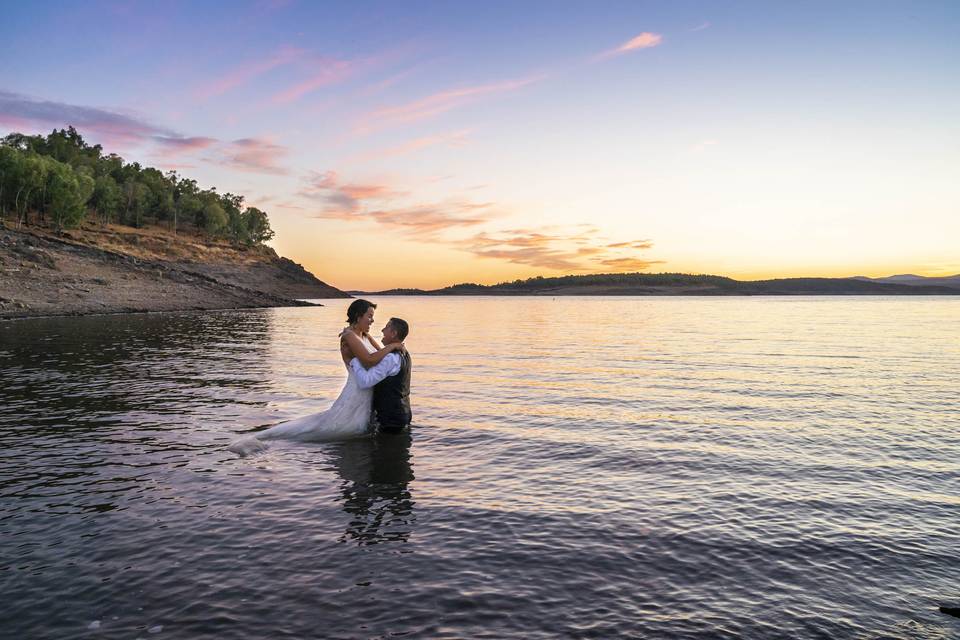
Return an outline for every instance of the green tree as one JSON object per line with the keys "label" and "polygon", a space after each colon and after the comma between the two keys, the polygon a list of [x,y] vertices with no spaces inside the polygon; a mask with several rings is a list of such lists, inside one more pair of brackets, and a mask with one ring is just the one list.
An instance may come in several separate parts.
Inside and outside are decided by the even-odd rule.
{"label": "green tree", "polygon": [[18,190],[15,199],[15,206],[18,216],[18,227],[27,221],[28,206],[31,201],[31,196],[44,188],[49,170],[48,161],[43,157],[33,152],[29,152],[24,155],[23,160],[19,165],[20,169],[17,176],[19,180]]}
{"label": "green tree", "polygon": [[122,184],[122,194],[124,205],[124,211],[121,223],[136,227],[140,227],[145,203],[146,187],[135,178],[130,178]]}
{"label": "green tree", "polygon": [[222,207],[218,202],[212,201],[205,206],[203,211],[204,221],[204,229],[209,235],[215,237],[220,234],[227,225],[228,221],[227,216]]}
{"label": "green tree", "polygon": [[99,220],[104,225],[112,221],[119,211],[120,204],[122,200],[122,196],[120,188],[114,179],[109,175],[101,175],[95,178],[94,189],[91,197],[90,204]]}
{"label": "green tree", "polygon": [[83,220],[86,210],[86,204],[94,191],[95,183],[92,177],[82,172],[75,171],[70,165],[50,159],[48,193],[49,191],[51,216],[58,232],[68,227],[75,227]]}
{"label": "green tree", "polygon": [[275,234],[270,226],[267,214],[263,211],[254,207],[248,207],[244,212],[243,216],[246,232],[246,242],[251,245],[258,244],[262,244],[273,238]]}
{"label": "green tree", "polygon": [[8,201],[12,201],[12,194],[16,189],[18,183],[17,179],[20,169],[20,164],[22,161],[22,153],[10,146],[0,145],[0,224],[5,220]]}

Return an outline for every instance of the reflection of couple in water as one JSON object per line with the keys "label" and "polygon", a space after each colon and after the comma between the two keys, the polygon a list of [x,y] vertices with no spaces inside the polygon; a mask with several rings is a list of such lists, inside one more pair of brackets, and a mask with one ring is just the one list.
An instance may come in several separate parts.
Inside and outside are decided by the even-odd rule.
{"label": "reflection of couple in water", "polygon": [[408,430],[412,416],[409,399],[412,360],[403,343],[409,332],[407,321],[392,317],[382,330],[383,346],[368,333],[373,323],[376,305],[366,300],[358,299],[351,303],[347,312],[348,327],[340,333],[340,350],[348,375],[340,395],[326,411],[282,423],[236,442],[229,446],[231,450],[243,456],[265,448],[264,440],[285,439],[304,441],[326,441],[350,439],[374,433],[399,434]]}
{"label": "reflection of couple in water", "polygon": [[348,523],[341,542],[353,542],[361,546],[390,542],[407,542],[414,523],[413,500],[407,484],[414,478],[410,460],[411,437],[409,431],[385,437],[347,441],[330,446],[326,451],[343,481],[340,486],[342,508],[348,515]]}

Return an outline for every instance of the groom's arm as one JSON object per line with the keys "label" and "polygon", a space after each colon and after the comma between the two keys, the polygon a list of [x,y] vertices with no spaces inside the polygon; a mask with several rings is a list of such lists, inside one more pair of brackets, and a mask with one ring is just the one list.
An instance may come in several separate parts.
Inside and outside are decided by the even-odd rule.
{"label": "groom's arm", "polygon": [[372,387],[387,377],[398,374],[401,368],[401,363],[399,355],[395,353],[389,353],[380,362],[369,369],[365,369],[358,359],[355,357],[350,361],[350,365],[361,388],[368,388]]}

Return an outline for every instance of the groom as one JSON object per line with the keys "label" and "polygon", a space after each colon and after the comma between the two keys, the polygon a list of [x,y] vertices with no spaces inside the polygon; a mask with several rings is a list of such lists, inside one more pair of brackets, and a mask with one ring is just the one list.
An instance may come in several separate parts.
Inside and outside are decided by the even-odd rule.
{"label": "groom", "polygon": [[[400,433],[409,426],[412,416],[409,399],[409,394],[412,362],[409,353],[404,349],[399,349],[386,355],[380,362],[369,369],[365,369],[356,356],[350,361],[350,365],[361,388],[374,388],[373,399],[373,423],[378,426],[379,433]],[[409,327],[407,322],[399,318],[391,318],[382,330],[383,345],[403,342],[408,335]]]}

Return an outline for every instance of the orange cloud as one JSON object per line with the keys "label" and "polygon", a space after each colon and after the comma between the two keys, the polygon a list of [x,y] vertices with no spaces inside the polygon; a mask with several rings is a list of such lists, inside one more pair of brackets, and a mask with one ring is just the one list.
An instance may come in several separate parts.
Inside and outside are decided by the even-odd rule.
{"label": "orange cloud", "polygon": [[476,101],[484,97],[513,91],[529,85],[541,79],[540,77],[527,78],[449,90],[434,94],[407,104],[379,109],[366,114],[355,128],[358,133],[368,133],[374,130],[434,117],[453,109]]}
{"label": "orange cloud", "polygon": [[449,229],[474,226],[488,222],[488,218],[475,215],[471,212],[491,206],[456,202],[449,202],[438,204],[424,204],[403,208],[376,210],[368,213],[379,223],[418,237],[429,236]]}
{"label": "orange cloud", "polygon": [[652,243],[648,240],[640,240],[636,241],[631,241],[614,243],[606,245],[609,248],[630,248],[639,250],[652,248]]}
{"label": "orange cloud", "polygon": [[617,255],[620,249],[647,249],[653,245],[648,241],[635,241],[609,244],[602,242],[597,229],[588,225],[577,231],[564,232],[563,228],[547,227],[535,230],[523,229],[506,230],[495,234],[482,232],[457,243],[458,247],[479,257],[506,260],[513,263],[567,272],[592,272],[629,269],[640,270],[658,262],[638,259],[634,257]]}
{"label": "orange cloud", "polygon": [[647,269],[654,264],[662,264],[664,261],[656,260],[645,260],[633,258],[616,258],[599,261],[601,265],[612,268],[616,271],[642,271]]}

